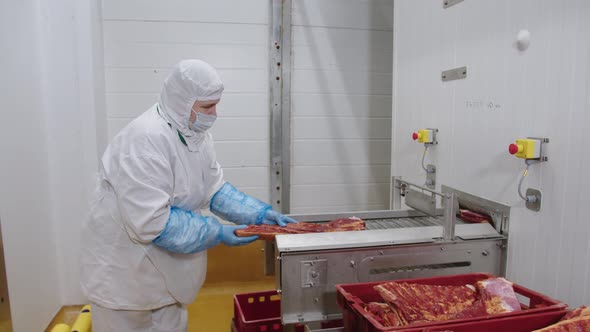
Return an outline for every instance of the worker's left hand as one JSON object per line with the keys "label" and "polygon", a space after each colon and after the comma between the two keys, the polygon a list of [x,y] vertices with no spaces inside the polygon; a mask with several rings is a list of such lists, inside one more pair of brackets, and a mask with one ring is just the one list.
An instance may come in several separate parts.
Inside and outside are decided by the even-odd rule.
{"label": "worker's left hand", "polygon": [[296,223],[297,221],[278,212],[273,210],[268,210],[265,215],[265,216],[262,221],[262,224],[273,225],[278,225],[282,227],[284,227],[289,223]]}

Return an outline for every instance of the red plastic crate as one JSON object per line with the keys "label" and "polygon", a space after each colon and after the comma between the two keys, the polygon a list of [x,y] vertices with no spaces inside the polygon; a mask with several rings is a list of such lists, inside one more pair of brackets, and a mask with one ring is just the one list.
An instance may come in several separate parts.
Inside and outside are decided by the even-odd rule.
{"label": "red plastic crate", "polygon": [[283,327],[280,318],[280,295],[275,291],[266,291],[262,292],[239,294],[234,295],[234,321],[237,332],[283,332]]}
{"label": "red plastic crate", "polygon": [[486,319],[465,323],[447,324],[434,327],[403,330],[405,332],[441,332],[445,331],[460,332],[488,332],[492,331],[513,332],[528,332],[543,328],[558,322],[567,312],[567,310],[559,310],[555,311],[550,311],[533,314],[529,314],[511,317]]}
{"label": "red plastic crate", "polygon": [[[275,291],[265,291],[263,292],[239,294],[234,295],[234,317],[232,321],[232,332],[283,332],[283,327],[280,316],[280,295]],[[342,321],[339,320],[335,321],[321,322],[322,328],[342,326]],[[295,332],[304,332],[304,325],[296,325]]]}
{"label": "red plastic crate", "polygon": [[[447,327],[450,324],[461,324],[471,322],[479,322],[503,318],[524,316],[523,321],[531,314],[547,312],[563,311],[568,305],[518,285],[513,285],[515,293],[529,300],[528,304],[520,303],[524,310],[510,313],[499,314],[491,316],[461,319],[439,322],[416,324],[404,327],[384,327],[376,320],[372,314],[368,313],[363,309],[362,304],[370,302],[383,302],[381,297],[372,287],[387,281],[378,282],[336,285],[338,303],[342,309],[345,331],[352,332],[414,331],[422,331],[426,328],[443,326]],[[481,273],[445,276],[417,279],[396,280],[396,282],[402,282],[432,285],[442,285],[459,286],[467,284],[474,284],[478,281],[493,277],[493,275]]]}

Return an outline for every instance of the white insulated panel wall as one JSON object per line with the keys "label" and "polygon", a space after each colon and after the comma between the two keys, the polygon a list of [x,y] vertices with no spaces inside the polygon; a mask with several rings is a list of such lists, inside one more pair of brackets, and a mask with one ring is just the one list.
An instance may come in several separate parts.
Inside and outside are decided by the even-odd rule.
{"label": "white insulated panel wall", "polygon": [[391,135],[392,53],[393,0],[362,1],[358,0],[294,0],[292,8],[292,75],[291,88],[292,110],[291,213],[306,213],[384,209],[388,207],[389,191]]}
{"label": "white insulated panel wall", "polygon": [[228,180],[243,190],[264,200],[268,200],[269,166],[268,45],[269,34],[268,21],[270,1],[266,0],[237,0],[197,1],[185,0],[163,1],[103,0],[106,96],[109,138],[113,137],[128,123],[148,108],[157,100],[163,81],[174,64],[183,59],[194,58],[204,60],[217,68],[225,85],[225,91],[218,108],[218,118],[212,130],[216,143],[217,155]]}
{"label": "white insulated panel wall", "polygon": [[[573,306],[590,303],[590,227],[587,210],[590,199],[590,177],[586,171],[590,158],[586,152],[590,139],[587,130],[590,119],[590,2],[583,0],[554,1],[544,0],[511,0],[483,1],[467,0],[445,10],[439,1],[421,1],[397,0],[394,20],[395,62],[392,175],[399,175],[423,183],[425,175],[420,166],[422,147],[409,139],[413,130],[425,127],[439,127],[439,143],[428,157],[428,161],[437,165],[437,182],[512,205],[509,246],[508,277],[516,282],[564,301]],[[542,209],[539,213],[527,210],[517,193],[517,181],[525,166],[523,161],[508,155],[507,147],[514,139],[528,136],[542,136],[552,139],[548,146],[549,162],[532,166],[523,187],[539,188],[543,192]],[[444,83],[440,79],[440,71],[461,66],[468,66],[468,79]],[[516,36],[520,29],[529,29],[532,43],[527,51],[519,51],[514,45]]]}

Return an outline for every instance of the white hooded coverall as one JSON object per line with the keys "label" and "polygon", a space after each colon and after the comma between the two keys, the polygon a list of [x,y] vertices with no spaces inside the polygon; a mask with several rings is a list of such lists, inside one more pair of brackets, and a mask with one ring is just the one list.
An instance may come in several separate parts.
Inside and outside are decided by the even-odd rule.
{"label": "white hooded coverall", "polygon": [[176,65],[165,81],[159,102],[130,123],[112,140],[102,157],[95,200],[92,205],[90,216],[83,228],[83,247],[81,253],[81,287],[92,303],[100,307],[93,316],[94,332],[110,330],[109,324],[128,324],[127,328],[119,325],[119,331],[186,331],[186,310],[184,305],[192,302],[204,281],[206,270],[206,251],[190,254],[174,254],[151,243],[165,229],[171,206],[196,213],[208,207],[210,199],[223,185],[223,172],[216,159],[211,135],[207,132],[197,133],[188,128],[193,102],[220,99],[223,85],[217,73],[210,65],[198,60],[185,60]]}

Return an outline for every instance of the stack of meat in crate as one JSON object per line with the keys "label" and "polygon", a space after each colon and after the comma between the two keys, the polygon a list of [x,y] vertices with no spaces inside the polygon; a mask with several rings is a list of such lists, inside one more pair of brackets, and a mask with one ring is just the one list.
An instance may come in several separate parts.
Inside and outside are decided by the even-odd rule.
{"label": "stack of meat in crate", "polygon": [[[485,331],[528,332],[544,328],[556,323],[562,324],[542,332],[575,331],[563,328],[567,305],[502,278],[497,278],[488,274],[479,273],[418,279],[411,279],[388,282],[380,282],[337,285],[338,302],[343,311],[344,329],[348,332],[374,332],[397,331],[415,332],[438,331],[469,332]],[[590,316],[586,320],[575,318],[569,320],[581,326],[588,323]],[[590,331],[589,327],[578,331]],[[583,309],[578,315],[583,314]]]}

